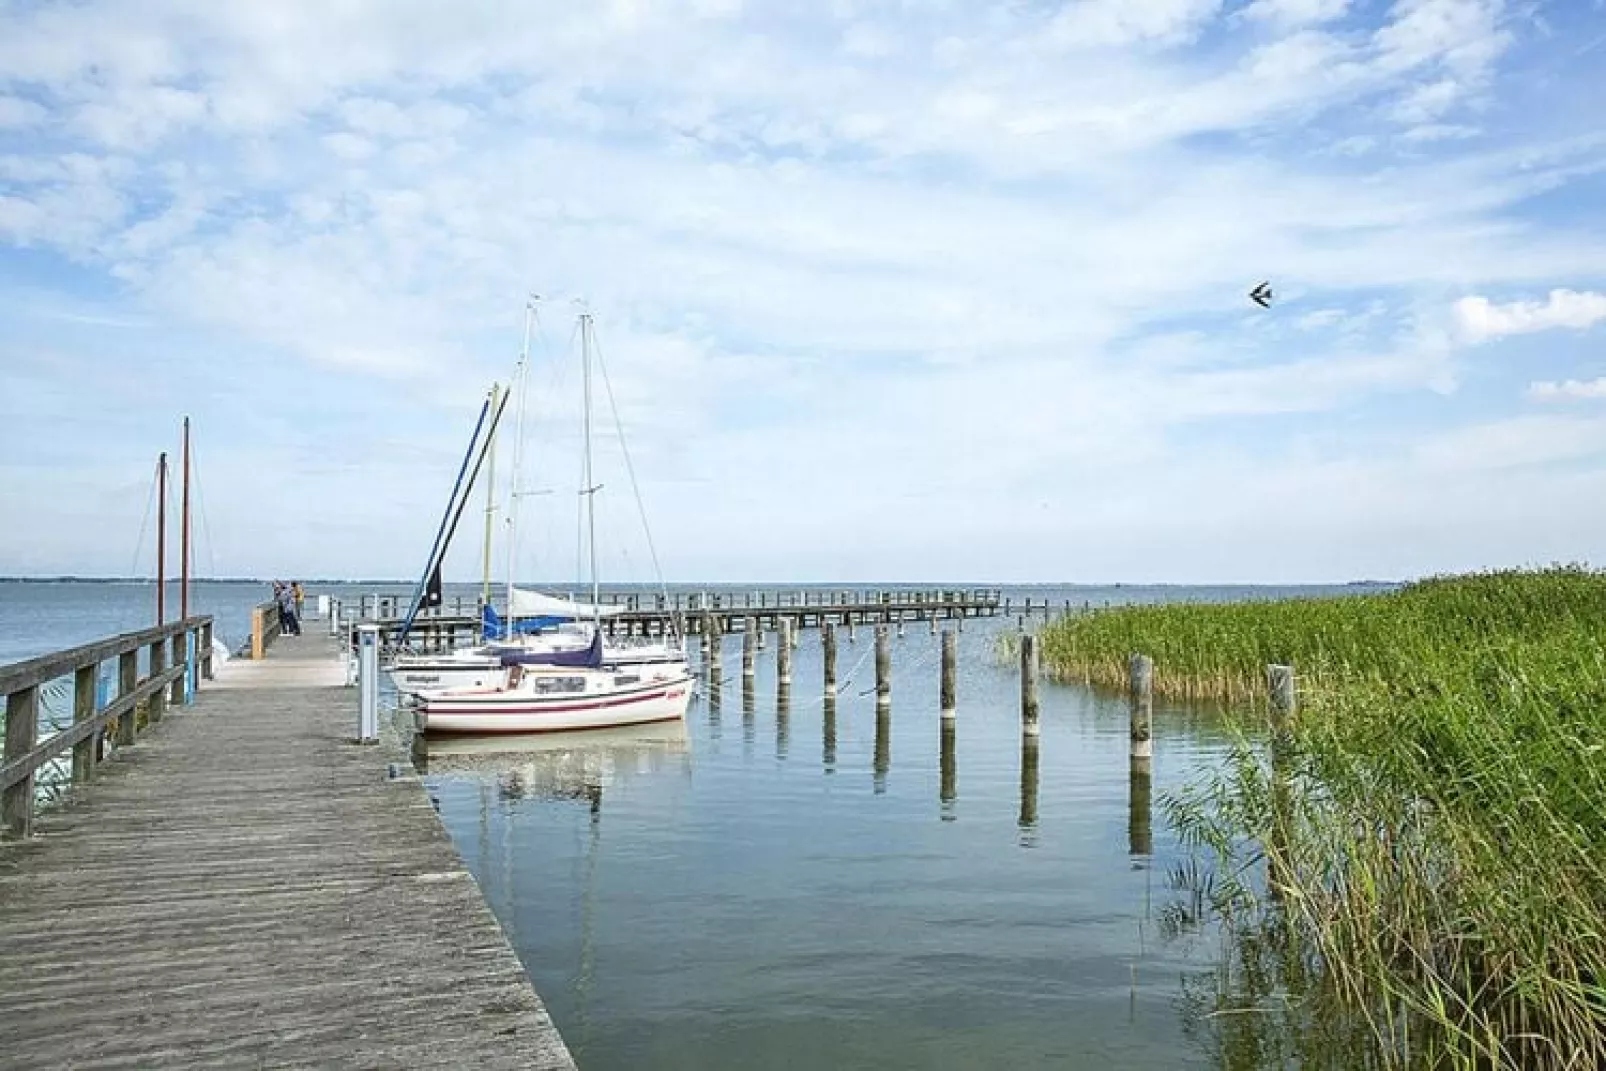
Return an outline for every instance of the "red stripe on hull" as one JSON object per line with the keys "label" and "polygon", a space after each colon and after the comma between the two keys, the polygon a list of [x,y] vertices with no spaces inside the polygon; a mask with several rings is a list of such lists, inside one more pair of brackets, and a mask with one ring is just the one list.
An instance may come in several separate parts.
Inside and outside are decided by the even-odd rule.
{"label": "red stripe on hull", "polygon": [[[532,728],[515,730],[519,735],[532,735],[548,733],[574,733],[597,732],[599,729],[579,729],[567,727],[551,727],[549,728]],[[429,727],[427,731],[432,735],[452,735],[457,734],[474,736],[496,731],[483,729],[462,729]],[[658,718],[649,719],[628,723],[628,727],[641,725],[656,724],[661,722],[682,720],[684,715],[674,714]]]}
{"label": "red stripe on hull", "polygon": [[547,704],[514,706],[509,703],[474,703],[463,706],[456,706],[426,702],[424,708],[425,715],[432,713],[461,715],[480,714],[536,714],[607,709],[636,703],[669,698],[671,689],[666,689],[656,692],[609,700],[564,704]]}

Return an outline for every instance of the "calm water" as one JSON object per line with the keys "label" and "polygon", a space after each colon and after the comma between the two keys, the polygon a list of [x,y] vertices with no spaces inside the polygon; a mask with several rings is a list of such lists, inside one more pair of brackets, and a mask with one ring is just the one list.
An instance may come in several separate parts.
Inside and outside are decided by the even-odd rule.
{"label": "calm water", "polygon": [[[832,712],[822,704],[819,633],[806,632],[795,655],[790,707],[777,706],[773,636],[760,657],[752,705],[743,704],[739,637],[725,638],[722,701],[696,700],[683,731],[618,733],[601,742],[543,741],[512,752],[505,741],[435,744],[422,764],[443,818],[585,1071],[649,1068],[1175,1068],[1208,1064],[1183,1030],[1181,976],[1210,967],[1213,941],[1164,939],[1157,921],[1171,894],[1165,876],[1184,856],[1145,796],[1131,794],[1125,701],[1077,687],[1042,686],[1042,737],[1035,758],[1022,751],[1016,672],[994,660],[993,636],[1015,622],[969,621],[960,641],[959,714],[946,775],[938,706],[938,641],[919,625],[894,642],[893,711],[879,719],[874,709],[871,629],[839,646],[839,679],[854,670]],[[1228,742],[1209,714],[1156,707],[1153,799],[1219,761]],[[1264,591],[1126,589],[1045,593],[1056,601],[1262,596]],[[1044,599],[1045,589],[1012,589],[1013,598]]]}
{"label": "calm water", "polygon": [[[1125,702],[1078,687],[1042,684],[1042,734],[1035,756],[1022,748],[1015,669],[995,662],[992,639],[1015,620],[968,621],[960,640],[959,720],[946,749],[937,712],[937,640],[920,624],[894,643],[893,711],[879,718],[873,704],[872,629],[839,649],[840,696],[833,710],[822,703],[819,632],[802,635],[788,707],[777,706],[773,635],[760,656],[752,703],[743,704],[739,637],[725,638],[723,694],[695,700],[684,727],[547,740],[516,750],[506,741],[435,746],[420,760],[443,819],[585,1070],[655,1068],[1179,1068],[1209,1063],[1183,1029],[1182,977],[1211,967],[1212,939],[1164,937],[1159,915],[1176,896],[1165,879],[1184,855],[1146,795],[1131,792]],[[154,595],[149,585],[0,583],[0,663],[146,625]],[[1152,799],[1219,762],[1228,742],[1209,713],[1156,705]],[[1333,589],[1121,588],[1011,588],[1010,597],[1098,603],[1330,593]],[[196,612],[216,614],[220,634],[237,645],[266,585],[198,584],[191,597]],[[352,599],[359,588],[309,587]]]}

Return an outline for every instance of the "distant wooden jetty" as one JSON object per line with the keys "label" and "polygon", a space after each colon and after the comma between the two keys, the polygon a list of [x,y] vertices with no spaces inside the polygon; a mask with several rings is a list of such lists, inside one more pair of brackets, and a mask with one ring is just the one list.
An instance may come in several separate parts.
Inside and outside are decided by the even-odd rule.
{"label": "distant wooden jetty", "polygon": [[[199,642],[211,619],[195,619],[0,668],[0,689],[8,704],[5,763],[0,770],[9,840],[0,845],[0,1065],[19,1067],[337,1066],[573,1069],[572,1058],[416,779],[387,777],[390,748],[353,745],[357,703],[331,635],[280,637],[259,661],[233,660],[209,679],[210,647]],[[32,728],[42,685],[71,673],[78,698],[72,729],[39,743]],[[64,802],[35,814],[33,778],[53,756],[73,753],[73,789]],[[97,709],[96,666],[117,659],[122,693]]]}
{"label": "distant wooden jetty", "polygon": [[[697,635],[710,628],[731,635],[751,625],[765,632],[779,632],[784,624],[796,631],[832,624],[853,625],[895,624],[996,616],[1009,610],[999,588],[943,589],[910,589],[774,590],[603,594],[602,605],[623,608],[602,621],[607,634],[650,637],[672,634]],[[409,637],[410,645],[427,649],[445,649],[477,641],[481,625],[478,600],[456,597],[440,608],[416,616]],[[343,615],[379,625],[382,646],[397,647],[407,608],[406,597],[368,593],[342,609]],[[259,617],[261,627],[273,628],[277,617],[269,610]],[[1047,613],[1049,600],[1042,599],[1036,612]],[[1033,612],[1028,599],[1023,612]],[[253,648],[266,646],[254,639]]]}

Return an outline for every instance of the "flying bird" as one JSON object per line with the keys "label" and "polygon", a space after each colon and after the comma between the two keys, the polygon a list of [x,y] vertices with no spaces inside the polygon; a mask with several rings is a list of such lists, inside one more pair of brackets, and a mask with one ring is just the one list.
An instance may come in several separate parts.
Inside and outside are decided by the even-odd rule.
{"label": "flying bird", "polygon": [[1250,291],[1248,296],[1258,305],[1263,308],[1269,308],[1274,296],[1268,281],[1263,281]]}

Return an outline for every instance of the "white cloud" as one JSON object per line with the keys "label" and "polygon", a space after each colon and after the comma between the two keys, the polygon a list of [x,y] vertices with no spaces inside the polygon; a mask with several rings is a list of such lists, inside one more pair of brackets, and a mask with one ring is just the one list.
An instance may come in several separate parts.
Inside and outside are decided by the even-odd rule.
{"label": "white cloud", "polygon": [[1478,128],[1460,124],[1427,123],[1410,128],[1400,135],[1405,141],[1413,143],[1427,143],[1470,138],[1478,136],[1480,132]]}
{"label": "white cloud", "polygon": [[1535,381],[1528,387],[1528,395],[1532,400],[1552,402],[1606,398],[1606,377],[1600,377],[1590,380],[1569,379],[1562,381]]}
{"label": "white cloud", "polygon": [[1306,330],[1312,330],[1332,326],[1342,321],[1347,315],[1344,310],[1332,308],[1313,311],[1303,315],[1298,319],[1297,323],[1300,328]]}
{"label": "white cloud", "polygon": [[45,214],[40,206],[20,198],[0,194],[0,235],[20,245],[28,245],[42,230]]}
{"label": "white cloud", "polygon": [[1501,420],[1471,425],[1424,440],[1414,451],[1414,460],[1426,470],[1476,472],[1543,465],[1547,463],[1599,456],[1606,452],[1606,418],[1582,418],[1541,415],[1524,415]]}
{"label": "white cloud", "polygon": [[1545,302],[1521,301],[1497,305],[1484,296],[1466,296],[1455,303],[1454,314],[1457,331],[1462,340],[1476,344],[1505,337],[1559,328],[1583,330],[1606,318],[1606,294],[1555,288]]}
{"label": "white cloud", "polygon": [[1432,64],[1468,80],[1481,78],[1510,43],[1510,35],[1501,25],[1504,15],[1504,0],[1401,0],[1392,8],[1390,20],[1376,32],[1374,40],[1385,65],[1398,71]]}
{"label": "white cloud", "polygon": [[1053,20],[1050,32],[1056,42],[1079,48],[1118,46],[1148,42],[1174,44],[1190,38],[1221,10],[1222,0],[1147,0],[1143,3],[1128,3],[1123,0],[1070,0]]}
{"label": "white cloud", "polygon": [[1427,81],[1407,84],[1392,113],[1397,121],[1414,126],[1437,120],[1453,107],[1483,90],[1497,59],[1510,45],[1513,37],[1504,27],[1504,0],[1401,0],[1393,7],[1390,20],[1373,35],[1379,69],[1396,75],[1411,74],[1425,77]]}
{"label": "white cloud", "polygon": [[49,114],[44,107],[33,101],[18,97],[0,94],[0,130],[11,128],[23,128],[39,125]]}
{"label": "white cloud", "polygon": [[1448,77],[1420,85],[1413,89],[1393,108],[1393,116],[1397,121],[1407,124],[1423,124],[1436,119],[1455,104],[1465,88],[1453,78]]}
{"label": "white cloud", "polygon": [[1240,11],[1244,17],[1282,28],[1296,28],[1339,20],[1345,16],[1350,6],[1350,0],[1255,0]]}
{"label": "white cloud", "polygon": [[375,153],[375,146],[365,138],[344,132],[325,135],[322,140],[324,145],[336,156],[344,160],[357,161],[367,159]]}

